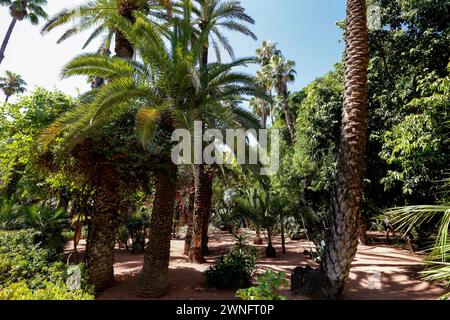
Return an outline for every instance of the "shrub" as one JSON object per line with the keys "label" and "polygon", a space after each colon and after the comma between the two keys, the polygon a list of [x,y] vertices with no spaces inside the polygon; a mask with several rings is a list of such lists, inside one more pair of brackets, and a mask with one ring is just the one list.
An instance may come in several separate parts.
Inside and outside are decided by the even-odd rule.
{"label": "shrub", "polygon": [[150,227],[151,213],[144,208],[138,211],[127,217],[117,233],[116,237],[118,241],[126,247],[127,251],[129,250],[128,241],[130,238],[132,242],[131,249],[133,253],[139,253],[145,251],[145,242],[146,230]]}
{"label": "shrub", "polygon": [[89,299],[92,295],[93,291],[92,287],[87,284],[86,277],[83,266],[81,266],[81,278],[80,289],[71,291],[65,284],[68,276],[65,264],[61,261],[55,260],[55,256],[51,250],[43,248],[39,243],[35,244],[36,231],[28,230],[23,230],[19,231],[0,231],[0,299],[8,299],[15,300],[22,299],[26,300],[30,299],[34,300]]}
{"label": "shrub", "polygon": [[53,250],[55,254],[62,252],[67,239],[63,234],[63,230],[70,224],[65,209],[56,209],[47,207],[39,204],[27,205],[19,205],[14,198],[9,200],[2,200],[0,204],[0,229],[7,230],[33,229],[36,231],[35,235],[35,242],[39,242],[44,246]]}
{"label": "shrub", "polygon": [[256,248],[248,245],[244,237],[237,237],[235,245],[231,249],[229,254],[224,256],[219,257],[214,265],[208,269],[205,273],[207,281],[207,286],[220,289],[229,289],[246,288],[251,285],[253,275],[255,271],[258,254]]}
{"label": "shrub", "polygon": [[267,270],[264,274],[257,279],[258,286],[245,289],[241,289],[236,292],[236,297],[245,300],[287,300],[287,298],[280,294],[280,288],[288,286],[288,281],[284,278],[285,274],[281,272],[276,274],[271,270]]}
{"label": "shrub", "polygon": [[28,286],[26,281],[20,281],[22,282],[13,283],[6,287],[0,289],[0,300],[93,300],[94,296],[91,294],[82,290],[69,290],[65,284],[61,282],[57,282],[56,284],[46,281],[43,284],[42,288],[33,290]]}
{"label": "shrub", "polygon": [[21,231],[12,231],[0,233],[0,268],[2,272],[0,274],[0,286],[8,285],[15,282],[25,281],[33,288],[38,288],[44,280],[52,281],[61,278],[65,270],[65,266],[63,262],[55,261],[55,257],[52,251],[41,248],[39,244],[35,244],[34,240],[37,232],[29,230],[23,230]]}

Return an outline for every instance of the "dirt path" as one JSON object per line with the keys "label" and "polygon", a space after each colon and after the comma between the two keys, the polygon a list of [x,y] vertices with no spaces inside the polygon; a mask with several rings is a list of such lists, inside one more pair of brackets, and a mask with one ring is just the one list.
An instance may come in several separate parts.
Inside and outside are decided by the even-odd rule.
{"label": "dirt path", "polygon": [[[344,299],[368,299],[409,300],[436,299],[445,293],[443,289],[420,280],[417,273],[421,266],[420,257],[413,255],[406,250],[380,245],[375,246],[360,246],[351,273],[344,295]],[[233,242],[233,236],[223,233],[216,233],[211,236],[210,243],[211,255],[208,259],[208,264],[198,265],[188,263],[183,253],[184,241],[172,241],[170,264],[170,292],[160,299],[175,300],[229,300],[234,299],[234,290],[228,291],[209,289],[205,289],[203,272],[213,263],[216,257],[225,252]],[[142,266],[143,255],[134,255],[121,250],[117,250],[115,267],[116,283],[99,297],[100,300],[120,300],[139,299],[135,293],[135,288],[138,274]],[[287,278],[295,267],[308,265],[315,266],[313,262],[302,254],[305,249],[309,249],[308,242],[287,240],[287,255],[281,254],[279,239],[275,239],[275,244],[279,255],[274,259],[261,259],[258,264],[258,272],[262,272],[267,269],[286,272]],[[380,278],[380,287],[374,282],[376,289],[369,289],[370,278],[376,280]],[[304,297],[294,297],[290,296],[289,299],[302,300]],[[264,246],[260,246],[261,252],[265,251]]]}

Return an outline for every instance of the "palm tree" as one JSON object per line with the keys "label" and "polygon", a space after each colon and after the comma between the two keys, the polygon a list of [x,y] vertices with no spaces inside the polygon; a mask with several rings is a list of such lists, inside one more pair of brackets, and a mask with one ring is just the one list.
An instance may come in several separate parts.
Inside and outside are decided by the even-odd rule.
{"label": "palm tree", "polygon": [[[263,41],[260,47],[256,51],[256,56],[258,60],[261,67],[256,73],[256,77],[258,80],[259,85],[263,88],[267,95],[272,98],[272,91],[275,85],[272,70],[270,66],[270,62],[272,57],[281,55],[281,51],[276,48],[276,44],[269,41]],[[274,106],[272,102],[262,100],[260,101],[254,101],[260,104],[259,110],[260,110],[261,123],[263,124],[263,128],[266,128],[267,124],[267,118],[271,117],[271,122],[274,123]]]}
{"label": "palm tree", "polygon": [[276,48],[277,44],[269,41],[263,41],[260,47],[256,51],[256,55],[261,65],[261,66],[265,66],[269,64],[272,57],[277,55],[281,55],[281,51]]}
{"label": "palm tree", "polygon": [[209,26],[194,43],[188,45],[192,36],[191,30],[186,21],[190,21],[190,17],[173,19],[174,27],[170,35],[170,50],[154,25],[141,14],[135,14],[136,20],[134,24],[122,17],[115,17],[115,27],[119,29],[133,45],[142,58],[143,63],[95,54],[81,55],[68,64],[63,71],[64,76],[82,75],[106,78],[110,80],[95,91],[93,102],[82,108],[77,108],[53,124],[41,138],[43,145],[47,145],[63,132],[64,141],[71,146],[84,140],[92,129],[107,123],[126,110],[133,110],[136,115],[136,137],[146,150],[155,150],[156,173],[154,209],[150,229],[150,237],[145,251],[144,266],[139,280],[138,291],[139,295],[149,297],[160,296],[166,293],[168,288],[168,272],[170,245],[176,192],[177,168],[172,162],[170,153],[172,145],[171,136],[176,127],[192,127],[192,121],[198,113],[209,112],[218,114],[217,118],[246,112],[237,107],[221,102],[243,94],[251,94],[255,89],[253,78],[244,74],[231,72],[232,68],[248,63],[251,59],[243,59],[227,64],[211,64],[206,70],[209,80],[206,86],[202,86],[203,73],[198,66],[201,52]]}
{"label": "palm tree", "polygon": [[326,279],[326,295],[330,298],[336,298],[340,296],[344,288],[345,283],[349,276],[351,264],[357,251],[359,229],[358,224],[361,211],[365,164],[364,160],[366,144],[366,117],[368,57],[368,38],[366,8],[366,0],[347,0],[345,71],[345,87],[342,120],[340,149],[338,157],[338,165],[335,184],[332,196],[332,221],[327,244],[321,266],[321,270]]}
{"label": "palm tree", "polygon": [[[247,26],[247,24],[254,24],[254,20],[246,14],[245,9],[241,6],[240,1],[233,0],[229,1],[217,0],[195,0],[196,6],[192,6],[192,11],[195,17],[191,24],[195,27],[193,32],[197,39],[210,25],[201,53],[200,62],[200,67],[206,70],[208,65],[209,51],[211,45],[214,49],[218,63],[221,61],[221,47],[234,59],[234,51],[228,39],[223,35],[222,30],[237,32],[250,37],[256,40],[256,36]],[[194,186],[195,190],[194,201],[194,211],[191,246],[189,253],[190,262],[205,263],[204,255],[207,254],[207,236],[212,196],[212,184],[213,176],[212,171],[206,165],[194,165]],[[190,5],[188,0],[181,4],[185,8]],[[208,82],[208,77],[204,76],[202,81]]]}
{"label": "palm tree", "polygon": [[40,18],[46,19],[47,15],[42,7],[47,4],[47,0],[0,0],[0,5],[9,7],[12,20],[10,24],[4,39],[0,48],[0,65],[5,57],[5,51],[8,44],[14,28],[17,22],[26,19],[34,25],[38,24]]}
{"label": "palm tree", "polygon": [[366,0],[347,0],[347,14],[345,38],[346,42],[345,61],[345,85],[342,117],[341,138],[335,182],[332,195],[331,218],[327,242],[322,258],[320,268],[316,270],[309,268],[297,268],[294,272],[291,279],[291,288],[294,293],[300,293],[308,295],[314,298],[327,299],[336,299],[341,297],[346,282],[349,276],[351,265],[358,247],[359,223],[361,212],[365,164],[364,160],[366,145],[367,92],[368,88],[367,80],[368,64],[368,38],[366,8]]}
{"label": "palm tree", "polygon": [[289,131],[291,142],[296,142],[296,137],[294,123],[290,112],[288,108],[287,102],[288,96],[288,89],[287,85],[295,80],[296,71],[294,70],[295,62],[291,61],[286,61],[282,56],[278,55],[274,55],[270,60],[270,65],[269,63],[274,80],[275,87],[278,95],[280,107],[283,112],[285,117],[285,121]]}
{"label": "palm tree", "polygon": [[206,25],[212,24],[212,28],[208,35],[207,40],[202,51],[201,63],[203,67],[208,64],[209,49],[211,45],[214,49],[218,63],[222,61],[221,47],[225,50],[232,59],[234,59],[234,51],[229,41],[223,33],[221,29],[233,32],[237,32],[250,37],[257,41],[256,35],[248,28],[247,24],[254,24],[255,22],[253,18],[246,14],[245,9],[241,5],[240,1],[232,0],[228,1],[220,0],[194,0],[197,6],[193,6],[192,10],[195,15],[193,24],[196,29],[196,35],[199,35],[204,30]]}
{"label": "palm tree", "polygon": [[5,77],[0,77],[0,87],[6,96],[5,103],[7,103],[10,97],[15,94],[18,94],[26,92],[26,83],[22,78],[21,76],[14,73],[10,71],[6,71],[5,73]]}
{"label": "palm tree", "polygon": [[253,97],[255,98],[250,99],[249,103],[252,108],[254,113],[260,118],[260,124],[261,128],[266,128],[267,124],[267,120],[270,115],[272,114],[272,109],[271,111],[270,105],[265,99],[259,98]]}

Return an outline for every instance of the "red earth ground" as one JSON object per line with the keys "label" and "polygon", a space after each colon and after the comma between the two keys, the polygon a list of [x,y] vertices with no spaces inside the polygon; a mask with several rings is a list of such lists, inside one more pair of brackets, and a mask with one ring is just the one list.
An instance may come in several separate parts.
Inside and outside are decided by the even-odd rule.
{"label": "red earth ground", "polygon": [[[350,277],[343,295],[343,299],[366,300],[434,300],[447,293],[444,289],[438,286],[422,281],[418,273],[421,269],[421,256],[412,254],[407,250],[381,244],[367,246],[359,245],[356,258],[352,266]],[[205,288],[205,279],[203,273],[214,261],[220,255],[226,253],[228,249],[234,242],[234,236],[223,232],[214,232],[210,237],[209,247],[212,254],[207,259],[207,264],[199,265],[188,263],[187,258],[183,255],[184,241],[173,240],[171,246],[170,269],[169,273],[170,285],[168,294],[160,298],[164,300],[230,300],[234,299],[235,290],[218,290]],[[115,254],[115,284],[98,297],[99,300],[136,300],[140,299],[135,292],[136,283],[138,274],[143,264],[143,254],[132,254],[117,248]],[[298,241],[286,240],[287,254],[281,254],[280,239],[275,238],[275,246],[278,253],[276,259],[261,258],[258,263],[258,274],[268,269],[285,272],[287,279],[295,267],[309,265],[313,267],[318,266],[308,257],[303,255],[303,251],[310,249],[308,241],[302,240]],[[381,275],[381,282],[373,288],[369,284],[370,279],[376,279]],[[291,296],[287,289],[284,293],[292,300],[305,300],[305,297]],[[259,246],[263,257],[265,246]]]}

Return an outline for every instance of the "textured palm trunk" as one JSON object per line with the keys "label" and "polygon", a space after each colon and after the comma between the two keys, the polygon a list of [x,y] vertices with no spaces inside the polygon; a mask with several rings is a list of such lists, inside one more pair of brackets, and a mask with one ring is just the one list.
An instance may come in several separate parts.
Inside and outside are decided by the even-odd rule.
{"label": "textured palm trunk", "polygon": [[4,39],[0,48],[0,64],[1,64],[5,56],[5,52],[10,39],[15,26],[18,20],[16,17],[13,17],[11,22],[9,26]]}
{"label": "textured palm trunk", "polygon": [[144,297],[160,297],[167,293],[168,289],[168,274],[170,251],[170,244],[176,194],[177,167],[168,158],[164,162],[164,166],[157,172],[155,185],[156,191],[150,229],[149,240],[146,247],[144,262],[137,289],[138,295]]}
{"label": "textured palm trunk", "polygon": [[365,0],[347,0],[347,19],[345,69],[345,87],[341,134],[341,139],[336,180],[332,198],[332,221],[328,244],[327,244],[321,269],[328,282],[328,298],[339,298],[344,288],[345,283],[349,275],[351,264],[355,256],[358,244],[359,222],[362,204],[363,180],[365,165],[364,161],[366,142],[366,116],[368,53],[368,38]]}
{"label": "textured palm trunk", "polygon": [[189,254],[189,261],[195,263],[201,264],[206,262],[203,253],[202,241],[203,239],[203,229],[207,213],[208,203],[207,205],[208,196],[207,198],[208,190],[208,175],[205,164],[194,165],[194,183],[195,187],[194,208],[192,235],[191,246]]}
{"label": "textured palm trunk", "polygon": [[195,197],[194,193],[190,193],[189,196],[189,207],[186,218],[187,226],[187,228],[185,240],[184,255],[189,256],[191,245],[193,233],[193,229],[194,201]]}
{"label": "textured palm trunk", "polygon": [[363,245],[367,245],[369,241],[369,239],[367,233],[367,225],[365,219],[361,216],[360,215],[359,224],[359,243]]}
{"label": "textured palm trunk", "polygon": [[208,170],[205,190],[206,194],[205,196],[206,206],[206,211],[205,218],[203,222],[202,235],[202,245],[203,255],[205,256],[209,254],[208,244],[209,240],[208,233],[212,207],[213,187],[213,174],[210,170],[209,172]]}
{"label": "textured palm trunk", "polygon": [[100,174],[94,198],[94,203],[96,210],[91,218],[88,239],[88,244],[86,248],[86,266],[90,282],[99,292],[105,289],[114,281],[114,272],[113,270],[114,258],[115,236],[119,221],[118,217],[120,207],[119,203],[118,186],[119,184],[117,170],[113,164],[104,164],[99,170]]}

